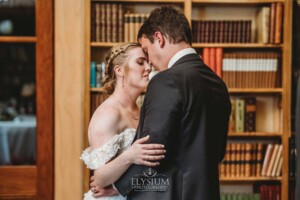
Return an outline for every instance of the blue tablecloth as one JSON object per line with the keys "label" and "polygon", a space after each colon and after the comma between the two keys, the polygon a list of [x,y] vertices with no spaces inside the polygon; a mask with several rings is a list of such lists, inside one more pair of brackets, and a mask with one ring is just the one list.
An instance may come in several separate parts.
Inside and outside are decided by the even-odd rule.
{"label": "blue tablecloth", "polygon": [[36,122],[35,117],[28,120],[23,120],[17,119],[13,121],[0,121],[0,165],[23,165],[34,164],[36,159]]}

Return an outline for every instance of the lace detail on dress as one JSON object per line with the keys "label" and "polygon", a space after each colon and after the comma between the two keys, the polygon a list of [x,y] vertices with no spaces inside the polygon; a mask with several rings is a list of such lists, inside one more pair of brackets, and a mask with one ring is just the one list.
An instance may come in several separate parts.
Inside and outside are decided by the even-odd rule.
{"label": "lace detail on dress", "polygon": [[85,192],[84,199],[85,200],[126,200],[126,197],[121,196],[123,195],[110,196],[104,197],[100,197],[96,198],[92,196],[93,194],[90,189],[86,194]]}
{"label": "lace detail on dress", "polygon": [[127,128],[121,133],[117,135],[116,135],[103,145],[99,147],[94,149],[90,147],[84,150],[80,158],[86,164],[89,169],[96,169],[102,166],[118,154],[119,154],[125,150],[128,149],[132,142],[136,133],[136,130],[132,128]]}

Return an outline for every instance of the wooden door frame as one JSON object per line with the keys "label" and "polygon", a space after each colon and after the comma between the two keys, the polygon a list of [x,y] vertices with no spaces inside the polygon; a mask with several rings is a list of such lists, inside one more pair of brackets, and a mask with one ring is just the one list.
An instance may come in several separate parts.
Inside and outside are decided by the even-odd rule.
{"label": "wooden door frame", "polygon": [[52,200],[54,195],[54,112],[54,28],[53,24],[54,20],[54,0],[35,0],[36,40],[36,102],[36,114],[37,118],[36,137],[36,165],[30,166],[0,166],[0,199],[27,199],[48,200]]}
{"label": "wooden door frame", "polygon": [[54,196],[54,23],[54,0],[36,0],[36,33],[37,37],[36,50],[36,64],[37,68],[36,72],[37,90],[37,102],[38,100],[37,109],[37,162],[37,189],[36,200],[52,200]]}

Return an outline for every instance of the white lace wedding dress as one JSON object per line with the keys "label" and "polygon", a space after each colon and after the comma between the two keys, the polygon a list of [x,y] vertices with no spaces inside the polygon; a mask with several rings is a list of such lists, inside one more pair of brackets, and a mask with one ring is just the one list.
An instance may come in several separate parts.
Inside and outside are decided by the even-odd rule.
{"label": "white lace wedding dress", "polygon": [[[80,159],[83,160],[89,169],[94,170],[104,165],[110,160],[116,156],[120,154],[128,148],[129,148],[134,138],[136,133],[136,129],[131,128],[127,128],[121,133],[117,135],[116,135],[103,145],[97,148],[92,149],[94,148],[89,147],[83,151],[82,155],[81,155]],[[126,198],[120,195],[105,197],[96,198],[91,195],[93,194],[90,189],[84,196],[84,200],[125,200]]]}

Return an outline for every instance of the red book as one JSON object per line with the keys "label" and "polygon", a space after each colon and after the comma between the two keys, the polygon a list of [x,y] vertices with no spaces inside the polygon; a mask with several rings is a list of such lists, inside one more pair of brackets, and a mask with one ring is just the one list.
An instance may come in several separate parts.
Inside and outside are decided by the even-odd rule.
{"label": "red book", "polygon": [[216,48],[210,48],[209,52],[210,51],[209,57],[210,55],[209,59],[209,63],[210,63],[209,67],[215,72],[216,72]]}
{"label": "red book", "polygon": [[203,57],[203,61],[206,65],[210,66],[210,62],[209,55],[210,53],[209,48],[203,48],[203,54],[202,59]]}
{"label": "red book", "polygon": [[221,79],[222,77],[222,67],[223,53],[223,49],[221,48],[216,48],[216,73]]}

